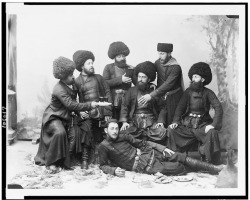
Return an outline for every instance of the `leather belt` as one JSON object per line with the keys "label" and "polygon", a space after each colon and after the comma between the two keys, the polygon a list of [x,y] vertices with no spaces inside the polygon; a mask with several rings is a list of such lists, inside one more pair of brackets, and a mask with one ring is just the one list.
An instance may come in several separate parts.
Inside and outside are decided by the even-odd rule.
{"label": "leather belt", "polygon": [[199,114],[190,113],[189,116],[196,118],[197,117],[198,118],[203,117],[201,116],[203,115]]}
{"label": "leather belt", "polygon": [[123,94],[127,91],[122,89],[117,89],[116,88],[115,93],[119,94]]}

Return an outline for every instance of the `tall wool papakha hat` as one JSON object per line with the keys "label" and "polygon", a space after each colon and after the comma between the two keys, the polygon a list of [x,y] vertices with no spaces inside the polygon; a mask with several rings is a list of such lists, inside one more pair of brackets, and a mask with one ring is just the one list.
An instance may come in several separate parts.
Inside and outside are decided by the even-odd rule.
{"label": "tall wool papakha hat", "polygon": [[80,50],[76,51],[73,55],[73,61],[75,62],[76,68],[80,73],[82,71],[82,67],[84,64],[88,59],[93,59],[91,60],[95,61],[95,58],[93,53],[89,51],[85,50]]}
{"label": "tall wool papakha hat", "polygon": [[150,82],[153,82],[155,80],[156,76],[156,69],[155,65],[151,62],[150,61],[147,61],[143,62],[137,65],[134,70],[135,70],[136,77],[137,75],[138,77],[138,73],[141,72],[147,75],[150,80]]}
{"label": "tall wool papakha hat", "polygon": [[61,56],[61,57],[58,58],[53,61],[53,74],[56,79],[63,79],[67,78],[67,76],[74,72],[75,68],[75,63],[71,60],[67,58]]}
{"label": "tall wool papakha hat", "polygon": [[157,51],[170,53],[171,52],[173,51],[173,44],[167,43],[158,43],[157,47]]}
{"label": "tall wool papakha hat", "polygon": [[110,59],[114,59],[117,55],[122,54],[125,56],[128,56],[130,52],[129,48],[124,43],[120,41],[116,42],[114,42],[110,44],[108,52],[108,55]]}
{"label": "tall wool papakha hat", "polygon": [[204,86],[209,84],[212,80],[212,74],[210,66],[206,63],[202,62],[198,62],[198,63],[193,64],[190,69],[188,73],[188,77],[189,75],[190,80],[192,80],[192,76],[195,74],[199,75],[206,80],[203,82]]}

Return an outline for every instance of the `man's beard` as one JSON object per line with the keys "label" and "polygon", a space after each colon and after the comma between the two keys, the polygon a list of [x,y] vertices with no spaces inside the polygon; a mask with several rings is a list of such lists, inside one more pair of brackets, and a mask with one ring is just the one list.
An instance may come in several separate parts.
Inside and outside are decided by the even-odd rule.
{"label": "man's beard", "polygon": [[137,83],[138,89],[143,92],[147,90],[148,88],[148,83],[138,82]]}
{"label": "man's beard", "polygon": [[85,68],[83,69],[84,73],[85,73],[90,76],[94,74],[95,73],[93,68],[93,71],[90,71]]}
{"label": "man's beard", "polygon": [[201,81],[197,82],[191,81],[190,84],[190,88],[192,91],[199,92],[203,89],[203,82]]}
{"label": "man's beard", "polygon": [[167,56],[165,59],[161,59],[161,57],[159,60],[161,64],[166,64],[171,58],[171,56]]}
{"label": "man's beard", "polygon": [[122,68],[123,68],[127,66],[126,61],[127,60],[122,60],[118,62],[119,61],[115,60],[115,63],[117,67]]}

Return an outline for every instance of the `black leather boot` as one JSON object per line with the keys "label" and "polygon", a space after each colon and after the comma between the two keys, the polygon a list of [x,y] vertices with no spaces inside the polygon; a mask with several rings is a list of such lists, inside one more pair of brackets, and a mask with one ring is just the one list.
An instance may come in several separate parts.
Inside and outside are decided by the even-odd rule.
{"label": "black leather boot", "polygon": [[195,170],[200,171],[198,170],[206,171],[212,174],[218,174],[223,168],[223,166],[222,165],[218,165],[218,166],[205,162],[189,157],[186,157],[185,164],[189,167]]}
{"label": "black leather boot", "polygon": [[81,160],[82,161],[81,165],[81,169],[88,169],[88,150],[85,146],[82,151]]}

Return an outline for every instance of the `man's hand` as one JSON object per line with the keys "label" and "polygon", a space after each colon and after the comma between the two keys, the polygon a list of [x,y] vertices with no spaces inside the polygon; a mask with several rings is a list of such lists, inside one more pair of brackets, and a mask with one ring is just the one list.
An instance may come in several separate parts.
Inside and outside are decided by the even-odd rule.
{"label": "man's hand", "polygon": [[210,129],[214,129],[214,126],[210,125],[207,125],[205,128],[205,133],[207,133]]}
{"label": "man's hand", "polygon": [[90,117],[89,116],[88,111],[84,111],[86,112],[80,112],[80,115],[82,119],[86,119]]}
{"label": "man's hand", "polygon": [[143,105],[152,99],[151,95],[149,94],[147,94],[139,98],[138,103]]}
{"label": "man's hand", "polygon": [[124,177],[125,175],[125,170],[120,168],[121,167],[117,167],[115,171],[115,175],[119,177]]}
{"label": "man's hand", "polygon": [[179,126],[178,125],[177,123],[173,123],[168,126],[172,129],[174,129]]}
{"label": "man's hand", "polygon": [[164,127],[163,123],[157,123],[155,126],[155,128],[161,127],[164,128]]}
{"label": "man's hand", "polygon": [[107,120],[111,119],[111,116],[105,116],[105,121],[109,121]]}
{"label": "man's hand", "polygon": [[131,126],[126,122],[123,122],[123,124],[120,130],[121,131],[125,130]]}
{"label": "man's hand", "polygon": [[122,74],[122,82],[124,83],[128,83],[132,82],[132,79],[126,76],[126,72],[123,76]]}
{"label": "man's hand", "polygon": [[165,150],[164,148],[163,154],[165,156],[167,152],[171,157],[175,152],[167,148]]}

